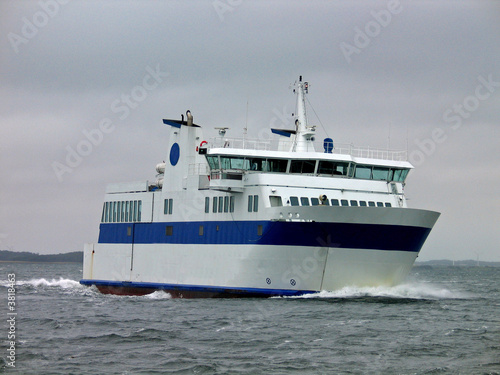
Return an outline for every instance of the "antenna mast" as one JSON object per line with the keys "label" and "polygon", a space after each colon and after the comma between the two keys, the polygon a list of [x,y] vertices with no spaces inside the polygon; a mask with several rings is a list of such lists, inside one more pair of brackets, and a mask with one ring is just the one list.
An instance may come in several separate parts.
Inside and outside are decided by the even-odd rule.
{"label": "antenna mast", "polygon": [[305,101],[305,96],[308,92],[309,85],[308,82],[302,82],[302,76],[299,76],[299,81],[295,83],[295,87],[294,91],[297,95],[297,118],[295,122],[296,126],[296,130],[295,139],[292,146],[291,151],[300,152],[315,152],[313,142],[315,139],[315,126],[308,126],[307,119]]}

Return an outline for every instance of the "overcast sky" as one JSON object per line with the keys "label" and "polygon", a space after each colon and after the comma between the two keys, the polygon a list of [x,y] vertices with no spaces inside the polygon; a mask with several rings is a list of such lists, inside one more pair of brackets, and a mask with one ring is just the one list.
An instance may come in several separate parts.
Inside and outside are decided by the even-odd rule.
{"label": "overcast sky", "polygon": [[310,83],[309,100],[320,120],[309,109],[310,121],[318,124],[318,139],[328,135],[336,141],[364,146],[407,149],[416,168],[408,177],[406,191],[410,207],[431,209],[443,213],[420,254],[420,260],[441,259],[474,259],[500,261],[500,1],[259,1],[241,0],[189,1],[98,1],[64,0],[18,1],[0,0],[0,130],[0,249],[52,253],[82,250],[84,242],[96,242],[106,183],[155,179],[155,164],[165,159],[168,131],[161,118],[177,118],[189,108],[198,124],[204,126],[206,139],[215,135],[214,126],[230,126],[228,136],[240,136],[247,121],[249,137],[266,137],[268,127],[290,127],[296,99],[288,87],[301,75]]}

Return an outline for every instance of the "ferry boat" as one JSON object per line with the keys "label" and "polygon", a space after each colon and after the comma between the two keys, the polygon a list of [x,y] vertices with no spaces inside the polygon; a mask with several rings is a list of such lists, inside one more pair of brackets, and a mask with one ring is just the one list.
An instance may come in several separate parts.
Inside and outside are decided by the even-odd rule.
{"label": "ferry boat", "polygon": [[413,167],[407,160],[407,152],[360,148],[335,144],[330,137],[316,145],[316,127],[308,124],[305,101],[310,86],[300,77],[293,86],[297,101],[294,129],[270,129],[277,139],[272,141],[226,138],[227,127],[218,128],[220,137],[205,141],[201,126],[194,123],[190,110],[179,120],[164,119],[163,123],[170,128],[166,161],[158,164],[154,180],[107,185],[97,244],[85,244],[82,285],[97,286],[99,292],[125,295],[142,295],[162,290],[176,297],[252,297],[293,296],[335,290],[348,286],[391,286],[402,282],[409,272],[419,252],[440,214],[429,210],[408,208],[404,190],[407,175]]}

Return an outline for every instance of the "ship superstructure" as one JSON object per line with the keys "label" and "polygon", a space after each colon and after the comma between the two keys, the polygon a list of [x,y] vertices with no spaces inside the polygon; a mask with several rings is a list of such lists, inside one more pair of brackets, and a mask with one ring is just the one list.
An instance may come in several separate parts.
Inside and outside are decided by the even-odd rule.
{"label": "ship superstructure", "polygon": [[181,120],[162,120],[171,129],[166,161],[157,165],[157,178],[153,181],[113,184],[108,186],[103,207],[98,243],[85,245],[83,285],[95,285],[104,293],[127,294],[144,294],[163,289],[176,297],[212,297],[297,295],[341,288],[345,286],[372,286],[397,284],[407,276],[423,244],[439,216],[437,212],[408,208],[404,192],[405,180],[413,166],[406,160],[406,152],[359,148],[337,145],[328,137],[317,145],[315,128],[307,123],[305,98],[309,85],[300,78],[294,85],[297,96],[297,113],[294,130],[271,129],[279,138],[276,142],[226,138],[226,128],[219,128],[219,137],[205,141],[201,126],[195,124],[189,110]]}

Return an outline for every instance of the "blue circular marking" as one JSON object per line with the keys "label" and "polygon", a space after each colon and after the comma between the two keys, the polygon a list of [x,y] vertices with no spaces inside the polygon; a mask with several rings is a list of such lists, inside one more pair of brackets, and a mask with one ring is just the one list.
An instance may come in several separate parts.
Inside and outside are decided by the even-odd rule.
{"label": "blue circular marking", "polygon": [[170,153],[170,162],[172,166],[175,166],[178,162],[180,155],[180,148],[178,144],[179,143],[174,143],[171,148]]}
{"label": "blue circular marking", "polygon": [[295,279],[291,279],[290,282],[291,285],[294,286],[296,285],[296,280]]}
{"label": "blue circular marking", "polygon": [[267,284],[271,284],[271,279],[270,278],[266,278],[266,282]]}

